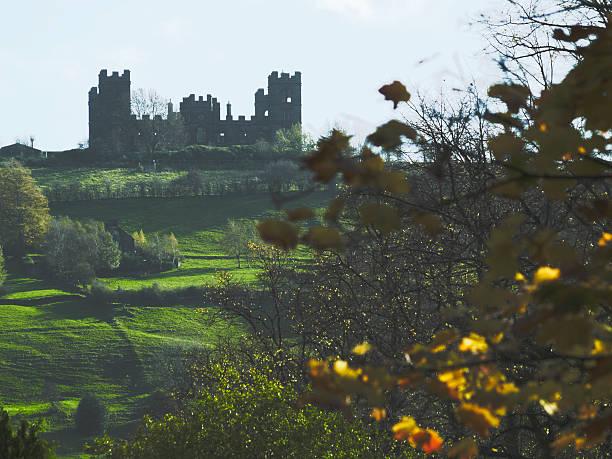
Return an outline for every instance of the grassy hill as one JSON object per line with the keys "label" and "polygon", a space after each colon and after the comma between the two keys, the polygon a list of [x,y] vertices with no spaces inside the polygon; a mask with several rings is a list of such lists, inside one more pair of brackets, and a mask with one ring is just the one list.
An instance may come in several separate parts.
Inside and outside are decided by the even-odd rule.
{"label": "grassy hill", "polygon": [[[166,307],[139,306],[113,309],[102,308],[45,280],[32,277],[23,266],[12,263],[9,267],[9,276],[5,295],[0,297],[0,402],[13,416],[34,419],[44,415],[49,421],[49,438],[60,443],[60,457],[78,457],[84,440],[75,434],[71,417],[83,393],[90,390],[103,398],[111,413],[111,434],[120,435],[133,426],[146,407],[148,394],[169,384],[165,365],[168,359],[176,359],[185,349],[214,346],[219,337],[238,336],[242,333],[240,325],[210,322],[211,311],[201,304],[178,304]],[[51,210],[54,215],[67,215],[73,218],[102,220],[115,219],[129,232],[141,229],[146,232],[175,233],[181,249],[188,257],[181,268],[140,279],[116,277],[103,280],[112,287],[135,288],[157,282],[162,289],[215,282],[216,271],[223,270],[246,282],[254,282],[256,270],[248,268],[237,269],[235,260],[225,257],[217,242],[228,218],[261,218],[274,210],[267,195],[177,199],[121,200],[65,203],[54,205]],[[331,197],[326,193],[318,193],[299,202],[319,206]]]}

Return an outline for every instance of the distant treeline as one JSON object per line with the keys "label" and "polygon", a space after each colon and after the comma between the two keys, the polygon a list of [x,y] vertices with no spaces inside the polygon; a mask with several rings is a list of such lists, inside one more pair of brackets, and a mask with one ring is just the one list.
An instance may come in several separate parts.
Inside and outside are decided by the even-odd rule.
{"label": "distant treeline", "polygon": [[267,186],[257,177],[230,180],[204,178],[198,172],[192,171],[169,182],[155,178],[119,183],[82,183],[76,180],[47,186],[43,191],[50,202],[111,199],[148,198],[169,198],[195,196],[216,196],[232,194],[263,192],[267,190]]}
{"label": "distant treeline", "polygon": [[53,152],[48,152],[39,157],[26,157],[16,158],[29,167],[103,167],[107,168],[134,167],[140,165],[151,165],[154,160],[158,166],[176,168],[193,168],[213,170],[228,169],[260,168],[262,162],[281,159],[294,159],[299,153],[274,151],[268,143],[264,145],[237,145],[224,147],[201,145],[191,145],[175,151],[168,151],[151,153],[135,152],[129,152],[119,155],[111,155],[101,151],[97,152],[87,148]]}
{"label": "distant treeline", "polygon": [[[193,197],[204,196],[219,196],[235,194],[248,194],[268,192],[271,188],[268,180],[256,176],[239,178],[210,178],[194,170],[171,181],[165,181],[154,177],[135,181],[96,183],[83,183],[77,180],[70,181],[48,185],[43,191],[49,202],[58,202],[113,199],[161,198]],[[281,191],[303,191],[306,187],[304,180],[289,180],[284,183]]]}

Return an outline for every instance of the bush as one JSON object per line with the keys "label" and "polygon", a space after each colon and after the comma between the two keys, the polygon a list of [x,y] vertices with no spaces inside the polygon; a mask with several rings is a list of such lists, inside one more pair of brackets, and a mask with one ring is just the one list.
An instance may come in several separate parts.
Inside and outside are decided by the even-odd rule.
{"label": "bush", "polygon": [[166,414],[176,410],[176,403],[171,395],[161,390],[156,390],[143,400],[142,404],[139,410],[142,416],[149,416],[155,420],[161,420]]}
{"label": "bush", "polygon": [[85,394],[80,401],[75,414],[75,428],[81,433],[87,435],[97,434],[103,432],[106,426],[108,414],[107,409],[99,397],[93,394]]}
{"label": "bush", "polygon": [[[182,413],[169,414],[157,422],[145,417],[134,438],[128,441],[115,441],[106,436],[96,440],[96,444],[89,447],[91,452],[113,459],[128,458],[150,458],[259,457],[306,458],[335,457],[389,457],[385,452],[384,434],[358,421],[347,419],[338,413],[322,412],[308,405],[302,409],[296,408],[293,402],[297,396],[294,390],[271,378],[266,370],[247,370],[224,361],[213,365],[207,371],[206,377],[216,382],[199,395],[198,399]],[[404,455],[409,455],[412,451],[406,447]]]}
{"label": "bush", "polygon": [[97,274],[111,271],[119,266],[121,253],[111,234],[106,230],[101,222],[90,221],[83,224],[65,217],[52,219],[47,232],[47,243],[46,260],[53,276],[73,285],[84,285],[92,281]]}
{"label": "bush", "polygon": [[89,297],[92,302],[96,305],[101,306],[106,306],[112,304],[114,299],[114,293],[105,283],[97,279],[92,282],[89,293]]}
{"label": "bush", "polygon": [[44,440],[37,436],[42,424],[40,422],[29,424],[23,420],[18,430],[14,432],[9,421],[9,414],[0,407],[0,458],[51,459],[56,457],[53,447]]}

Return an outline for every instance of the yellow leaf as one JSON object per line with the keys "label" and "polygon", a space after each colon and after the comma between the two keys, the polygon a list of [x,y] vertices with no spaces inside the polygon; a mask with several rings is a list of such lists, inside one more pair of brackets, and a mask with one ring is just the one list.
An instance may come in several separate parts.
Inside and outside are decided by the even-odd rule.
{"label": "yellow leaf", "polygon": [[334,362],[333,367],[334,372],[339,376],[348,378],[355,379],[361,374],[361,371],[350,368],[347,362],[342,360],[338,360]]}
{"label": "yellow leaf", "polygon": [[525,282],[526,280],[524,275],[519,272],[518,271],[515,275],[515,279],[516,281],[520,281]]}
{"label": "yellow leaf", "polygon": [[377,421],[381,421],[382,419],[386,418],[386,411],[385,409],[373,408],[371,412],[370,416]]}
{"label": "yellow leaf", "polygon": [[369,343],[365,342],[355,346],[352,350],[352,354],[353,353],[357,355],[363,355],[370,351],[372,347]]}
{"label": "yellow leaf", "polygon": [[602,354],[606,352],[606,348],[604,344],[601,340],[597,339],[595,339],[593,344],[593,348],[590,353],[592,354],[590,355]]}
{"label": "yellow leaf", "polygon": [[553,401],[554,402],[548,402],[540,398],[539,403],[546,413],[551,416],[555,414],[558,410],[558,406],[557,402]]}
{"label": "yellow leaf", "polygon": [[495,416],[489,409],[470,403],[466,403],[456,409],[456,416],[459,421],[483,437],[489,436],[489,429],[492,427],[498,427],[500,423],[500,419]]}
{"label": "yellow leaf", "polygon": [[401,421],[397,423],[392,427],[392,431],[396,440],[404,440],[408,439],[411,433],[416,429],[418,429],[416,421],[411,417],[402,417]]}
{"label": "yellow leaf", "polygon": [[598,245],[603,247],[604,246],[611,241],[612,241],[612,233],[603,232],[602,236],[598,242]]}
{"label": "yellow leaf", "polygon": [[473,354],[486,353],[488,350],[488,345],[486,342],[485,338],[475,333],[471,333],[469,337],[464,337],[460,345],[459,346],[459,350],[463,352],[470,352]]}
{"label": "yellow leaf", "polygon": [[552,281],[558,279],[561,273],[558,268],[544,267],[540,267],[535,274],[534,279],[534,283],[537,284],[544,282]]}

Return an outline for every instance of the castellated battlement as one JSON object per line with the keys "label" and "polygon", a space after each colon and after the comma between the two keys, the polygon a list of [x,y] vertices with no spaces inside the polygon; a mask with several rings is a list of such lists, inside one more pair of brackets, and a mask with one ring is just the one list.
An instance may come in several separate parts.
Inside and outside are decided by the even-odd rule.
{"label": "castellated battlement", "polygon": [[130,79],[130,71],[126,69],[122,72],[124,73],[120,75],[118,71],[113,71],[111,75],[109,77],[107,69],[102,69],[99,73],[99,82],[110,80],[125,80],[129,81]]}
{"label": "castellated battlement", "polygon": [[89,92],[89,116],[90,148],[101,151],[109,149],[116,152],[126,152],[135,151],[136,145],[135,139],[142,121],[169,123],[178,120],[182,121],[186,137],[186,145],[196,144],[223,145],[253,144],[260,139],[272,141],[277,130],[289,128],[296,124],[301,124],[301,72],[287,73],[272,72],[268,78],[268,92],[261,88],[256,91],[254,104],[255,113],[248,118],[244,115],[239,115],[236,119],[231,112],[231,104],[228,103],[225,118],[221,119],[221,105],[216,97],[209,94],[205,97],[192,94],[182,99],[178,112],[173,112],[169,103],[168,119],[143,115],[141,121],[131,114],[130,71],[125,69],[122,74],[114,70],[110,75],[107,69],[101,69],[98,78],[98,87],[92,87]]}
{"label": "castellated battlement", "polygon": [[284,73],[284,72],[280,74],[276,71],[275,71],[270,74],[269,78],[269,82],[272,81],[277,80],[286,81],[290,81],[298,83],[301,83],[301,72],[297,71],[295,72],[293,76],[292,76],[288,73]]}

